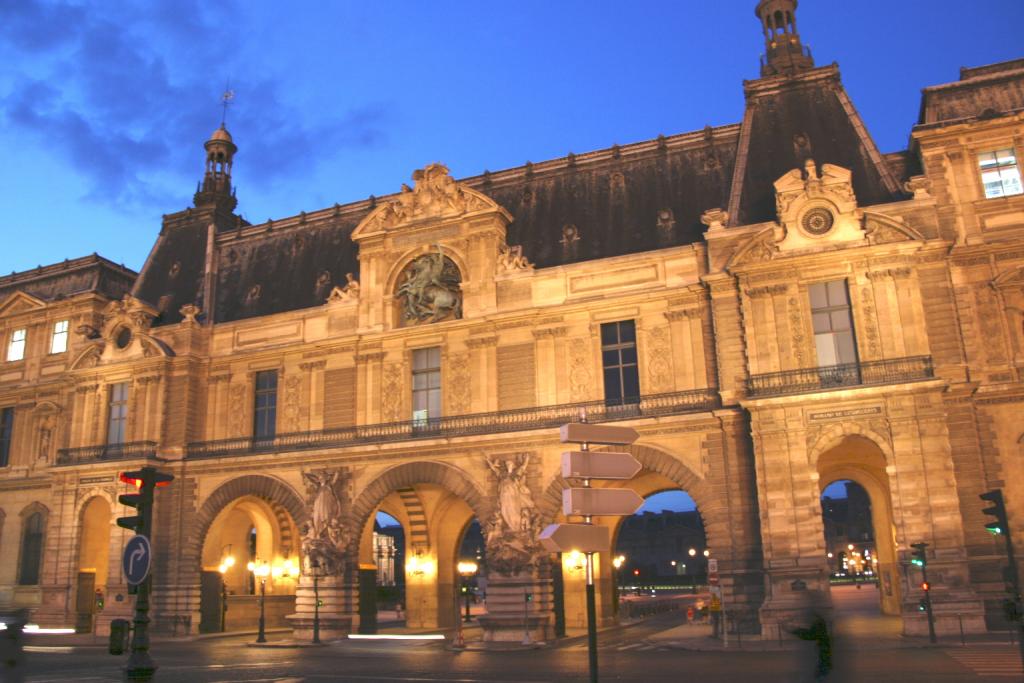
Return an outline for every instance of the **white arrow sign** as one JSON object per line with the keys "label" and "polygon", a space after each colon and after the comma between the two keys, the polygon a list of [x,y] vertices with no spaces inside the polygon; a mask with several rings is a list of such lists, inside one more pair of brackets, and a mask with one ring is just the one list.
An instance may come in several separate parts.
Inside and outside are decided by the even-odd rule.
{"label": "white arrow sign", "polygon": [[568,451],[562,453],[562,477],[567,478],[576,478],[622,480],[630,479],[636,475],[642,468],[641,464],[629,453],[612,452]]}
{"label": "white arrow sign", "polygon": [[631,489],[611,489],[579,488],[575,487],[563,489],[563,514],[568,515],[599,516],[626,516],[634,514],[644,502],[643,498]]}
{"label": "white arrow sign", "polygon": [[542,546],[549,552],[568,552],[575,551],[584,553],[591,552],[603,552],[611,550],[609,530],[607,527],[582,524],[563,524],[550,524],[541,533],[539,539]]}
{"label": "white arrow sign", "polygon": [[612,445],[630,445],[640,437],[637,431],[629,427],[593,424],[587,423],[571,423],[560,426],[560,439],[562,443],[590,443]]}

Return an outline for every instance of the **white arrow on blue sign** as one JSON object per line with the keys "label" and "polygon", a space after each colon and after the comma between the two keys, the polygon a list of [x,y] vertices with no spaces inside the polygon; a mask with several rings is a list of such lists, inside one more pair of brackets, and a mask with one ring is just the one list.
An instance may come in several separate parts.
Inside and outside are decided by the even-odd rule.
{"label": "white arrow on blue sign", "polygon": [[136,586],[142,583],[149,574],[152,562],[152,554],[151,545],[148,538],[142,535],[134,535],[127,543],[125,547],[122,562],[123,573],[129,586]]}

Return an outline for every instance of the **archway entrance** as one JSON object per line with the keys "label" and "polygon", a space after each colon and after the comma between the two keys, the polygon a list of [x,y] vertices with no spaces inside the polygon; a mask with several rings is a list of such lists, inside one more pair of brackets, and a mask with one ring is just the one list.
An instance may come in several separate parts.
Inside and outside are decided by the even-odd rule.
{"label": "archway entrance", "polygon": [[251,629],[258,623],[261,596],[264,600],[266,627],[287,627],[285,616],[295,612],[295,592],[299,571],[298,530],[292,517],[283,506],[253,495],[244,495],[224,506],[213,520],[204,538],[201,557],[202,567],[200,632]]}
{"label": "archway entrance", "polygon": [[405,628],[416,631],[453,628],[459,615],[462,579],[457,570],[466,531],[475,522],[475,513],[467,502],[444,486],[425,482],[396,487],[385,495],[363,524],[359,544],[359,633],[375,633],[380,628]]}
{"label": "archway entrance", "polygon": [[95,624],[95,616],[104,608],[109,566],[111,530],[111,508],[107,500],[100,496],[94,496],[83,508],[81,514],[81,537],[79,546],[75,609],[75,627],[77,632],[86,633],[93,631]]}
{"label": "archway entrance", "polygon": [[832,576],[831,591],[837,617],[864,618],[879,614],[895,616],[901,614],[900,577],[896,554],[895,530],[885,456],[873,441],[858,435],[849,435],[818,458],[818,468],[827,562]]}

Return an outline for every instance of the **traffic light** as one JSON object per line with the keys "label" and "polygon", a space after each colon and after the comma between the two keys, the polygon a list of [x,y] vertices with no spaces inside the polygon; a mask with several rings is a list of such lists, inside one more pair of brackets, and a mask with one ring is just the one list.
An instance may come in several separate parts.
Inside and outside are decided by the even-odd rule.
{"label": "traffic light", "polygon": [[930,583],[926,581],[923,581],[920,585],[921,589],[927,593],[930,589]]}
{"label": "traffic light", "polygon": [[985,524],[986,528],[991,534],[998,535],[1005,533],[1008,528],[1007,514],[1001,489],[994,489],[978,496],[984,501],[991,503],[993,505],[982,510],[983,514],[991,516],[995,519]]}
{"label": "traffic light", "polygon": [[149,537],[152,529],[153,494],[155,487],[168,485],[174,479],[173,475],[160,471],[153,467],[145,466],[140,470],[122,472],[119,477],[120,481],[138,487],[139,493],[119,495],[118,500],[121,504],[137,510],[139,514],[123,517],[119,517],[116,522],[118,526],[133,531],[137,534]]}
{"label": "traffic light", "polygon": [[915,565],[920,567],[924,567],[927,565],[926,550],[927,544],[923,543],[911,544],[913,550],[911,562]]}
{"label": "traffic light", "polygon": [[525,602],[529,603],[533,601],[533,594],[531,593],[525,593]]}
{"label": "traffic light", "polygon": [[920,599],[922,600],[919,600],[918,608],[920,612],[926,612],[927,610],[927,601],[924,599]]}

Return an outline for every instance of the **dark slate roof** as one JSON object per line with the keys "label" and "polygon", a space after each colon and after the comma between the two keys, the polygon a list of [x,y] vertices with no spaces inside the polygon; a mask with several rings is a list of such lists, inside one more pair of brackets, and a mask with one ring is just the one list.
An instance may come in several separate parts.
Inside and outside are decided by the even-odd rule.
{"label": "dark slate roof", "polygon": [[919,125],[933,125],[984,117],[997,116],[1024,110],[1024,58],[978,67],[961,69],[960,81],[930,87],[923,89]]}
{"label": "dark slate roof", "polygon": [[773,77],[747,83],[747,108],[738,156],[741,160],[738,181],[730,204],[731,224],[738,225],[774,220],[777,216],[773,182],[790,170],[802,167],[809,157],[820,167],[827,163],[851,169],[855,194],[860,205],[870,205],[903,199],[893,173],[875,147],[840,83],[838,69],[832,65],[807,72],[796,78]]}
{"label": "dark slate roof", "polygon": [[[466,178],[462,182],[490,196],[512,214],[507,243],[522,246],[525,257],[541,268],[695,243],[702,239],[701,213],[711,208],[729,208],[734,225],[775,219],[774,181],[810,156],[819,164],[830,163],[851,169],[858,200],[868,205],[902,198],[899,179],[916,172],[917,162],[903,154],[880,155],[842,89],[837,68],[831,65],[791,77],[771,77],[747,83],[748,110],[743,123],[666,137]],[[196,301],[202,308],[207,225],[217,224],[214,321],[226,322],[322,305],[333,286],[345,284],[345,273],[359,274],[357,251],[350,233],[375,206],[374,198],[255,226],[201,208],[169,217],[134,294],[164,311],[154,324],[177,323],[181,305]],[[565,240],[566,226],[574,227],[579,240]],[[809,139],[809,148],[795,144],[798,133]]]}
{"label": "dark slate roof", "polygon": [[[522,245],[524,255],[538,267],[547,267],[700,242],[704,227],[699,220],[704,211],[726,205],[735,156],[737,129],[736,125],[621,147],[468,179],[464,182],[490,196],[514,216],[508,230],[508,244]],[[565,226],[575,226],[579,240],[574,242],[564,239]]]}
{"label": "dark slate roof", "polygon": [[145,266],[133,291],[135,297],[157,307],[159,314],[155,324],[179,323],[182,318],[178,310],[186,304],[193,303],[202,306],[207,239],[207,223],[203,221],[192,221],[164,228]]}
{"label": "dark slate roof", "polygon": [[96,293],[111,299],[121,299],[131,288],[138,273],[95,254],[26,271],[18,272],[0,278],[0,303],[19,290],[49,303],[84,293]]}

